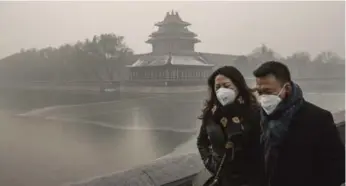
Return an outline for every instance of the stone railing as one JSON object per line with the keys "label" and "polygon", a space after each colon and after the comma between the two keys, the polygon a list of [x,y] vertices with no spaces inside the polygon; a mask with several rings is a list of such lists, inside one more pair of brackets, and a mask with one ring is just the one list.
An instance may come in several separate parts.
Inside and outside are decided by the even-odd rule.
{"label": "stone railing", "polygon": [[[86,181],[78,183],[68,184],[68,186],[191,186],[195,184],[192,184],[200,179],[204,180],[208,175],[207,171],[203,171],[203,166],[199,156],[197,153],[187,153],[189,154],[177,155],[170,155],[160,158],[149,164],[145,165],[132,169],[126,171],[114,173],[107,176],[103,176]],[[333,114],[335,122],[342,138],[345,143],[345,111],[341,111]]]}

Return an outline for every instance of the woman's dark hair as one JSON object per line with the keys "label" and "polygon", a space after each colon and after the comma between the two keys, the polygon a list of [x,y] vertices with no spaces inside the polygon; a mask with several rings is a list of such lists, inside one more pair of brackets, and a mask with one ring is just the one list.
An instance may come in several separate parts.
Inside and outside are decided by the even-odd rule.
{"label": "woman's dark hair", "polygon": [[218,69],[211,74],[208,79],[208,84],[209,96],[206,100],[204,104],[204,109],[202,110],[202,114],[199,118],[201,119],[206,118],[215,104],[219,104],[216,97],[216,93],[214,89],[216,75],[222,75],[230,79],[237,88],[238,92],[238,97],[241,96],[244,102],[244,107],[246,110],[252,108],[257,105],[256,99],[252,92],[253,92],[247,85],[246,81],[245,81],[244,77],[238,69],[232,66],[225,66]]}

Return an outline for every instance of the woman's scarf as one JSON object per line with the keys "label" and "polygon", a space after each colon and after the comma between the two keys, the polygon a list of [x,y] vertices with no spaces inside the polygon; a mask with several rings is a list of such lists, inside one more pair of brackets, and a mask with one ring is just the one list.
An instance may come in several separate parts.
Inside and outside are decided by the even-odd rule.
{"label": "woman's scarf", "polygon": [[238,97],[234,102],[225,106],[221,106],[220,104],[214,105],[214,106],[211,110],[212,115],[212,119],[213,119],[215,123],[220,123],[220,120],[225,117],[229,119],[231,119],[234,117],[236,117],[240,119],[243,118],[245,111],[245,106],[244,101],[242,97]]}

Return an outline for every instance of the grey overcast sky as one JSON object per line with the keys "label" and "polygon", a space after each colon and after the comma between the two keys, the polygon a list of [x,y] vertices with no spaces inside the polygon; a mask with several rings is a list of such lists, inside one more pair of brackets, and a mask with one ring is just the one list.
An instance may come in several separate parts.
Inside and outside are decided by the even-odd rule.
{"label": "grey overcast sky", "polygon": [[202,43],[196,45],[196,50],[202,52],[209,52],[231,54],[246,54],[262,43],[267,45],[285,57],[296,51],[307,51],[314,55],[323,50],[331,50],[337,52],[340,56],[345,56],[345,1],[336,2],[247,2],[243,1],[233,2],[140,2],[75,2],[0,2],[0,58],[4,57],[18,51],[22,48],[41,48],[49,46],[57,47],[65,43],[74,43],[79,40],[83,40],[97,34],[112,32],[116,34],[125,36],[126,42],[136,53],[150,52],[151,48],[149,44],[144,43],[150,33],[156,30],[154,23],[163,20],[166,12],[173,9],[179,12],[182,19],[193,24],[188,28],[197,34]]}

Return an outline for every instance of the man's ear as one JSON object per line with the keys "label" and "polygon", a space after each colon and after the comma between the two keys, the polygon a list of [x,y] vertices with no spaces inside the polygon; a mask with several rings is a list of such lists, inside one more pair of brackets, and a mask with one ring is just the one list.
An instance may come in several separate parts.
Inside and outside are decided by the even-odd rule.
{"label": "man's ear", "polygon": [[287,96],[288,95],[290,95],[292,91],[292,87],[291,83],[288,83],[285,88]]}

